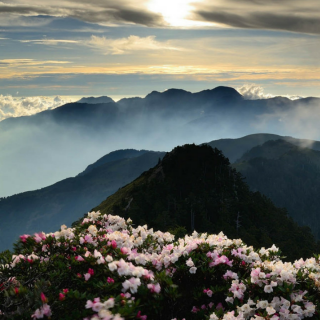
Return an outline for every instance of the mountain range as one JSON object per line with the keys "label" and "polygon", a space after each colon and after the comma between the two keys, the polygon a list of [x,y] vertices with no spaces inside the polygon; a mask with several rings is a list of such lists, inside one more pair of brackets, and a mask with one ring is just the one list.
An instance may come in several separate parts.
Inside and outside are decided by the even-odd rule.
{"label": "mountain range", "polygon": [[218,87],[213,89],[194,93],[179,89],[170,89],[163,92],[153,91],[144,98],[126,98],[116,102],[107,96],[96,98],[90,97],[30,116],[6,119],[0,122],[0,181],[7,181],[0,185],[0,196],[7,196],[32,189],[38,189],[78,173],[89,163],[116,149],[125,149],[170,150],[175,146],[187,143],[200,143],[223,137],[238,137],[253,133],[266,132],[282,135],[297,135],[297,125],[292,120],[298,118],[299,109],[312,110],[314,105],[320,106],[320,98],[305,98],[293,101],[283,97],[255,100],[246,100],[235,89],[228,87]]}
{"label": "mountain range", "polygon": [[301,225],[308,225],[317,239],[320,239],[320,217],[319,213],[320,201],[319,195],[320,189],[320,151],[313,150],[296,146],[283,140],[277,140],[275,141],[269,141],[260,146],[256,146],[243,155],[233,166],[246,177],[246,181],[253,191],[259,191],[270,198],[278,207],[285,207],[288,211],[291,217]]}
{"label": "mountain range", "polygon": [[[48,187],[15,195],[7,198],[2,198],[0,202],[0,251],[10,247],[20,234],[43,231],[47,232],[58,229],[61,224],[69,225],[122,187],[139,177],[139,175],[153,167],[164,157],[165,153],[145,150],[126,149],[112,152],[102,157],[76,176],[72,178],[65,179]],[[206,143],[212,147],[221,150],[226,157],[230,159],[233,167],[244,175],[249,186],[252,191],[259,191],[268,196],[277,206],[287,208],[290,215],[300,224],[309,226],[312,230],[314,235],[319,239],[319,231],[320,227],[317,213],[318,203],[317,191],[320,185],[317,173],[320,153],[320,142],[270,134],[255,134],[236,139],[220,139]],[[24,224],[16,224],[16,220],[24,220]]]}
{"label": "mountain range", "polygon": [[316,242],[309,228],[301,227],[290,218],[289,218],[285,209],[277,208],[269,199],[258,192],[252,192],[242,178],[241,174],[231,167],[228,159],[217,148],[213,149],[209,146],[184,145],[173,149],[153,168],[145,172],[135,180],[122,188],[109,197],[93,210],[106,214],[110,213],[119,215],[127,219],[129,217],[139,225],[147,224],[155,229],[168,230],[175,234],[198,232],[205,232],[217,234],[222,231],[230,238],[240,238],[248,245],[269,247],[275,244],[280,247],[284,254],[290,260],[311,256],[320,249],[320,244]]}
{"label": "mountain range", "polygon": [[[2,198],[0,202],[0,216],[2,220],[0,227],[0,251],[11,247],[13,242],[22,234],[38,232],[42,231],[47,232],[59,229],[62,224],[71,225],[72,222],[89,211],[92,207],[100,202],[126,184],[130,182],[138,176],[144,171],[156,165],[160,158],[164,156],[164,152],[160,152],[129,150],[120,150],[111,153],[90,166],[76,177],[65,179],[50,186],[38,190],[26,192],[5,198]],[[25,222],[17,224],[17,221]]]}

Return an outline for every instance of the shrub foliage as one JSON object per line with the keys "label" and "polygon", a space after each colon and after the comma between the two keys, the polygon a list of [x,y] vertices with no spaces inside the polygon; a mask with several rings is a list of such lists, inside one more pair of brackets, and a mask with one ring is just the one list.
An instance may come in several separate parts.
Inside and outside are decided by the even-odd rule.
{"label": "shrub foliage", "polygon": [[126,221],[122,217],[91,212],[82,222],[74,228],[61,227],[60,231],[48,234],[22,235],[15,245],[15,254],[11,256],[8,251],[1,254],[0,281],[0,317],[4,319],[83,319],[87,320],[156,319],[222,319],[226,320],[254,318],[258,320],[301,319],[308,317],[317,318],[320,307],[320,274],[319,257],[298,260],[293,263],[282,262],[279,249],[274,246],[268,249],[262,248],[258,250],[244,244],[240,239],[230,240],[222,233],[215,235],[193,233],[177,240],[173,234],[150,230],[146,225],[134,227],[130,219]]}

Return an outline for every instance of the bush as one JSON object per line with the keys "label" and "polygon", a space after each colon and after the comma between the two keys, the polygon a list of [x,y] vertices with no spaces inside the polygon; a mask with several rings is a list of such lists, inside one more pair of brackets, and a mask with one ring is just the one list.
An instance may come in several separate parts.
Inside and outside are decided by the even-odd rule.
{"label": "bush", "polygon": [[73,228],[62,226],[60,231],[48,234],[22,235],[15,245],[15,254],[9,257],[7,252],[1,256],[0,279],[0,314],[3,319],[84,319],[88,320],[153,319],[206,319],[217,320],[248,319],[252,317],[258,320],[301,319],[307,317],[318,318],[320,303],[320,274],[319,257],[296,261],[292,264],[281,262],[279,249],[274,246],[268,249],[263,248],[257,251],[245,245],[240,239],[231,240],[222,234],[212,235],[194,233],[174,241],[174,234],[157,232],[144,226],[133,227],[130,218],[126,221],[119,216],[103,215],[98,212],[91,212],[81,223]]}

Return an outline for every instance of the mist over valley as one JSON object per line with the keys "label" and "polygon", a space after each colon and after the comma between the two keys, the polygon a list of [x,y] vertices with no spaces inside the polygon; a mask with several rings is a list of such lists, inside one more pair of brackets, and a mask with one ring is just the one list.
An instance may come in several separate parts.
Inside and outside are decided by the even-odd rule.
{"label": "mist over valley", "polygon": [[176,146],[188,143],[201,143],[222,138],[236,138],[254,133],[265,132],[314,140],[318,140],[319,134],[316,124],[319,119],[320,98],[304,98],[296,100],[280,97],[252,100],[246,99],[231,87],[217,87],[217,88],[194,93],[178,89],[171,89],[161,92],[153,91],[144,98],[126,98],[115,102],[109,97],[81,99],[78,103],[69,103],[51,110],[43,111],[34,115],[6,119],[0,122],[0,180],[6,182],[0,185],[0,196],[4,197],[30,190],[38,189],[79,173],[86,166],[111,151],[129,148],[165,151],[169,151]]}

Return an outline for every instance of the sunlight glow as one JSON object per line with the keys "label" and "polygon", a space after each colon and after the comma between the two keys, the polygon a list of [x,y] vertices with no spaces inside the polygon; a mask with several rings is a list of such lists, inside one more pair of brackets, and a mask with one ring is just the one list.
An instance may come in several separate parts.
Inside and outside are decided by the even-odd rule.
{"label": "sunlight glow", "polygon": [[170,26],[177,27],[205,26],[212,26],[212,23],[210,23],[188,19],[193,9],[193,3],[203,1],[201,0],[150,0],[148,4],[148,9],[154,12],[162,14],[165,20]]}

